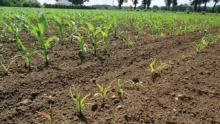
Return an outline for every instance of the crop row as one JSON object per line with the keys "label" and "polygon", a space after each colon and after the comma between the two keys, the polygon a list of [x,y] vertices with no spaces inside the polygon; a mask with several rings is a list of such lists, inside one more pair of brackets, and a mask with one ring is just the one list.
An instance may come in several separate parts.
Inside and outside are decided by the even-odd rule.
{"label": "crop row", "polygon": [[[65,45],[66,42],[78,43],[80,47],[80,58],[85,59],[88,55],[88,45],[92,46],[94,56],[97,56],[97,48],[102,45],[104,53],[108,54],[108,38],[113,37],[124,42],[126,47],[130,47],[142,37],[157,39],[163,37],[172,37],[176,35],[186,35],[187,33],[199,30],[205,32],[208,28],[220,26],[219,25],[220,18],[215,15],[191,15],[180,13],[176,14],[172,13],[151,13],[116,11],[78,11],[64,10],[60,11],[52,10],[46,10],[42,9],[41,12],[37,12],[35,9],[31,10],[23,9],[13,9],[14,11],[5,8],[1,10],[0,17],[0,23],[1,35],[4,40],[15,39],[11,41],[15,41],[15,49],[18,50],[23,51],[24,55],[22,55],[26,62],[26,67],[31,70],[32,66],[32,57],[36,54],[43,54],[45,62],[45,66],[48,66],[50,62],[48,49],[52,47],[51,44],[60,45],[58,44]],[[23,33],[27,36],[33,36],[38,40],[41,47],[40,49],[35,46],[34,48],[27,48],[24,43],[23,39],[19,36]],[[198,53],[202,47],[202,43],[195,45],[196,49]],[[213,41],[213,37],[211,34],[207,34],[208,38]],[[89,38],[89,42],[85,40]]]}

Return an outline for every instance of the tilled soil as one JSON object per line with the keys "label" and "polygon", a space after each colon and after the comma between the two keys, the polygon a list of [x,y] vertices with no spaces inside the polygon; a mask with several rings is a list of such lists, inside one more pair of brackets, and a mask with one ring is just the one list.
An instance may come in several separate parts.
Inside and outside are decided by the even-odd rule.
{"label": "tilled soil", "polygon": [[[11,68],[8,76],[3,75],[3,71],[0,71],[0,108],[1,112],[0,117],[1,124],[33,124],[48,123],[48,120],[36,112],[41,111],[49,113],[49,104],[52,104],[54,114],[59,113],[63,116],[54,116],[55,123],[60,124],[76,124],[81,123],[104,124],[126,124],[149,123],[166,123],[170,124],[181,123],[220,123],[220,43],[218,39],[214,45],[206,47],[201,53],[196,55],[194,45],[202,39],[203,34],[199,32],[194,32],[183,36],[167,37],[155,40],[146,39],[143,35],[133,46],[126,48],[124,42],[114,37],[109,37],[109,52],[106,56],[100,46],[97,57],[93,56],[91,51],[88,58],[81,62],[79,55],[79,48],[78,43],[72,43],[66,42],[64,46],[59,45],[50,49],[49,53],[51,61],[50,67],[45,68],[43,59],[38,55],[34,58],[33,63],[37,68],[30,71],[24,67],[24,59],[18,58]],[[73,83],[84,95],[91,93],[90,97],[86,100],[87,104],[82,116],[78,116],[75,103],[70,96],[69,89]],[[158,77],[153,81],[149,66],[153,58],[161,59],[169,65],[160,72]],[[112,81],[115,81],[108,92],[104,107],[102,104],[102,99],[93,95],[99,91],[96,83],[106,85]],[[139,86],[132,88],[127,82],[122,89],[126,92],[119,98],[115,88],[118,78],[123,82],[130,80],[136,83],[142,83],[144,87]],[[22,53],[20,52],[13,52],[13,44],[9,42],[7,44],[2,38],[1,40],[6,47],[8,52],[3,54],[6,60]],[[213,28],[208,31],[215,35],[219,30],[219,28]],[[184,59],[180,59],[182,55],[189,56]],[[27,39],[26,46],[31,39]]]}

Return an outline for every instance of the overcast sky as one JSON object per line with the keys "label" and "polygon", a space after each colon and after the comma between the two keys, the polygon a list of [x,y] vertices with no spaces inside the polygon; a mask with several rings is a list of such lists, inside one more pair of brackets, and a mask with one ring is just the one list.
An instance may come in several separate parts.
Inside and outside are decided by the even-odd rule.
{"label": "overcast sky", "polygon": [[[83,4],[87,5],[102,4],[104,4],[113,5],[113,0],[88,0],[91,2],[86,2]],[[160,6],[165,6],[164,0],[152,0],[151,6],[155,5]],[[53,3],[51,4],[55,3],[55,0],[38,0],[41,4],[46,3]],[[187,4],[191,1],[189,0],[178,0],[178,6],[179,4],[183,4],[187,3]],[[128,6],[132,5],[132,1],[131,3],[132,0],[128,0],[129,2],[123,4],[123,6]],[[210,2],[206,5],[208,6],[212,6],[215,4],[212,2]],[[119,5],[118,4],[118,3],[117,1],[119,0],[114,0],[114,5]],[[139,2],[140,5],[142,0],[138,0]],[[219,3],[218,4],[219,6]]]}

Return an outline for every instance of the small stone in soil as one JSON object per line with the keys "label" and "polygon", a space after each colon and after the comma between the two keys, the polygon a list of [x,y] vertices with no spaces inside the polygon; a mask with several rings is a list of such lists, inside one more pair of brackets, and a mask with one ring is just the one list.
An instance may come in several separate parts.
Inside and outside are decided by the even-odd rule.
{"label": "small stone in soil", "polygon": [[123,108],[123,106],[122,105],[118,105],[116,108],[119,110]]}
{"label": "small stone in soil", "polygon": [[111,96],[112,99],[116,99],[116,96],[114,95]]}
{"label": "small stone in soil", "polygon": [[30,103],[28,102],[32,102],[28,99],[26,99],[22,101],[18,104],[20,104],[24,105]]}

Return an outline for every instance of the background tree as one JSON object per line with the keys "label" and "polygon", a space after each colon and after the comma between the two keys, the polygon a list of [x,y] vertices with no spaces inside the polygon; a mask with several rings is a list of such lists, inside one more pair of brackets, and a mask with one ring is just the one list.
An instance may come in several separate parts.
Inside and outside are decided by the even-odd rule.
{"label": "background tree", "polygon": [[177,6],[178,2],[177,4],[177,0],[172,0],[172,11],[174,11],[174,7]]}
{"label": "background tree", "polygon": [[[194,6],[194,11],[196,12],[197,11],[197,7],[199,0],[194,0],[189,4],[193,6]],[[191,1],[192,0],[190,0],[190,1]]]}
{"label": "background tree", "polygon": [[212,9],[212,13],[214,13],[214,12],[216,5],[219,1],[220,0],[213,0],[214,4],[215,3]]}
{"label": "background tree", "polygon": [[172,0],[164,0],[165,3],[168,9],[169,11],[170,9],[170,5],[171,7]]}
{"label": "background tree", "polygon": [[150,9],[151,1],[152,0],[147,0],[147,9]]}
{"label": "background tree", "polygon": [[73,5],[81,5],[85,2],[89,2],[89,0],[67,0],[73,4],[71,5],[75,4]]}
{"label": "background tree", "polygon": [[120,10],[122,5],[124,2],[127,2],[127,0],[118,0],[119,8]]}
{"label": "background tree", "polygon": [[147,1],[148,0],[142,0],[142,4],[144,8],[145,9],[146,9]]}
{"label": "background tree", "polygon": [[210,0],[203,0],[201,1],[205,4],[204,7],[203,11],[206,11],[206,5],[209,1],[210,3]]}
{"label": "background tree", "polygon": [[136,9],[136,5],[138,4],[138,0],[132,0],[134,5],[134,9]]}
{"label": "background tree", "polygon": [[196,6],[200,6],[198,8],[198,12],[202,11],[201,10],[201,8],[202,0],[198,0],[198,5]]}
{"label": "background tree", "polygon": [[40,7],[40,3],[36,0],[0,0],[0,6],[4,6],[17,7]]}
{"label": "background tree", "polygon": [[152,8],[155,10],[159,10],[160,8],[156,5],[155,4]]}

